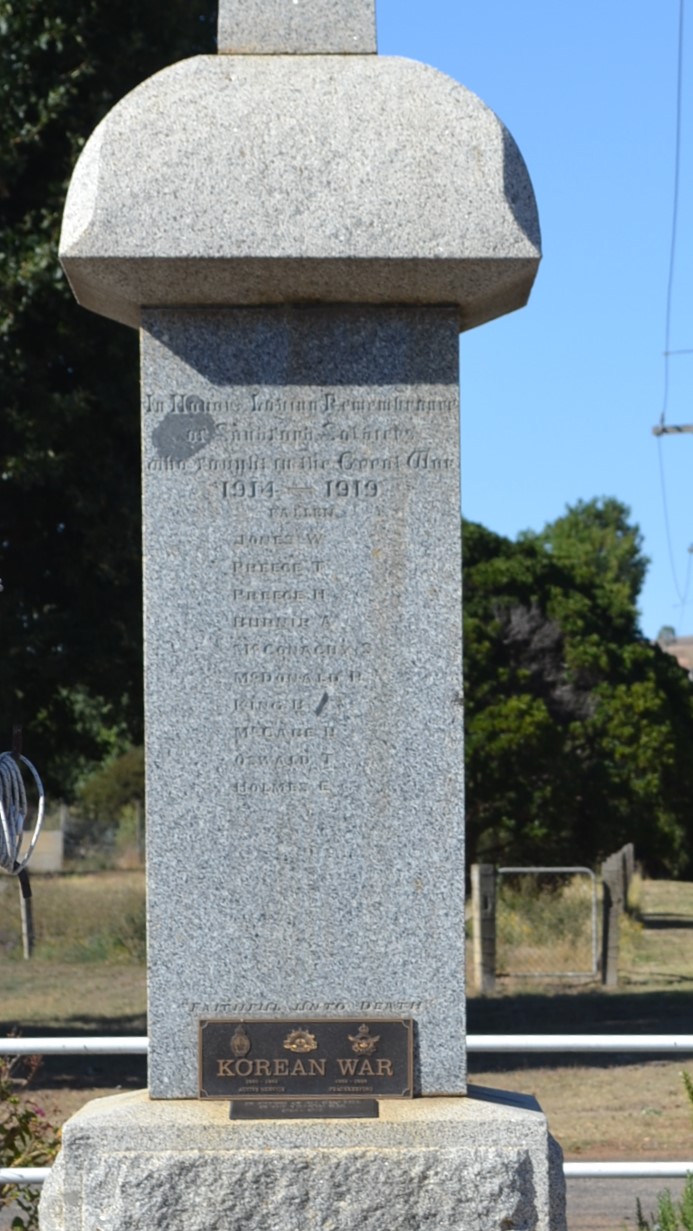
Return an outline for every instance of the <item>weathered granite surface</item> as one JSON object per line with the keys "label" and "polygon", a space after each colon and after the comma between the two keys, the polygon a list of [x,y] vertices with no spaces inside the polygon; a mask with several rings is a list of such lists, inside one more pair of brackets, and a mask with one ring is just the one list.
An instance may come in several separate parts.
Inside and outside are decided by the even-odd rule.
{"label": "weathered granite surface", "polygon": [[300,1228],[335,1227],[342,1231],[419,1231],[426,1226],[441,1231],[566,1231],[561,1155],[532,1099],[479,1089],[474,1098],[420,1100],[381,1104],[379,1120],[231,1122],[226,1105],[190,1102],[151,1102],[143,1092],[92,1101],[64,1126],[63,1148],[41,1197],[41,1231],[270,1231],[295,1231]]}
{"label": "weathered granite surface", "polygon": [[229,1122],[227,1103],[196,1102],[198,1022],[201,1017],[414,1017],[417,1031],[415,1086],[424,1095],[460,1094],[465,1087],[457,333],[524,304],[539,261],[539,229],[529,176],[510,135],[478,98],[433,70],[407,61],[375,59],[371,0],[221,0],[220,49],[235,54],[191,59],[157,75],[119,103],[87,142],[72,180],[61,241],[61,258],[80,303],[142,329],[142,357],[148,820],[150,1092],[92,1103],[65,1126],[63,1150],[42,1195],[41,1231],[279,1231],[321,1227],[344,1231],[565,1231],[561,1159],[538,1109],[508,1095],[381,1102],[380,1120]]}
{"label": "weathered granite surface", "polygon": [[303,54],[330,53],[335,54],[374,53],[376,49],[375,0],[220,0],[218,22],[218,49],[219,53],[254,54],[299,53]]}
{"label": "weathered granite surface", "polygon": [[464,917],[457,328],[454,309],[274,308],[145,312],[142,338],[149,951],[150,1090],[158,1097],[195,1097],[197,1090],[197,1026],[200,1016],[414,1016],[419,1034],[417,1089],[445,1095],[464,1091]]}
{"label": "weathered granite surface", "polygon": [[220,56],[189,59],[159,73],[124,98],[101,123],[83,149],[68,195],[61,240],[61,259],[78,300],[93,310],[137,326],[142,305],[262,304],[297,301],[454,304],[460,328],[469,328],[525,304],[539,263],[539,228],[531,183],[518,149],[499,119],[473,94],[436,70],[407,60],[365,56]]}

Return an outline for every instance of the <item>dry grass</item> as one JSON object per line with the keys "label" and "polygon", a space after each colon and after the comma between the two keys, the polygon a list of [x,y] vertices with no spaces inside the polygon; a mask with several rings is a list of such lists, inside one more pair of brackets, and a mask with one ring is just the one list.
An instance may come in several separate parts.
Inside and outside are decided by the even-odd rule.
{"label": "dry grass", "polygon": [[621,1064],[586,1067],[578,1064],[558,1067],[515,1068],[487,1071],[474,1071],[472,1083],[532,1094],[537,1098],[548,1119],[551,1130],[560,1143],[567,1159],[618,1160],[658,1159],[665,1160],[693,1157],[693,1125],[681,1078],[681,1062],[652,1060],[642,1064]]}
{"label": "dry grass", "polygon": [[[146,972],[142,964],[121,962],[84,964],[37,959],[26,962],[3,962],[0,966],[0,1034],[16,1030],[26,1034],[49,1033],[53,1034],[86,1033],[128,1033],[125,1023],[132,1021],[140,1025],[128,1027],[131,1033],[145,1033],[146,989]],[[123,1029],[113,1027],[123,1022]]]}
{"label": "dry grass", "polygon": [[[36,955],[29,961],[22,960],[17,885],[8,879],[0,881],[0,1018],[0,1035],[97,1035],[146,1033],[146,970],[142,961],[144,885],[143,872],[32,877],[33,911],[37,934]],[[93,1057],[47,1057],[29,1092],[54,1123],[61,1123],[90,1098],[113,1092],[114,1088],[138,1088],[147,1083],[145,1058]]]}
{"label": "dry grass", "polygon": [[[690,1033],[693,1019],[693,885],[646,881],[641,892],[641,921],[625,925],[619,988],[607,992],[598,985],[505,981],[498,995],[485,999],[469,996],[469,1032],[482,1033]],[[36,920],[53,935],[51,944],[82,957],[71,961],[46,958],[0,961],[0,1035],[17,1028],[25,1034],[145,1033],[145,970],[121,950],[116,960],[83,962],[94,950],[88,938],[100,932],[110,934],[134,898],[141,902],[142,874],[104,873],[81,877],[34,878]],[[535,1094],[568,1158],[683,1158],[693,1156],[693,1130],[680,1076],[682,1061],[606,1055],[576,1058],[511,1056],[501,1058],[469,1057],[472,1082]],[[106,1057],[48,1059],[34,1091],[49,1115],[60,1122],[90,1098],[117,1089],[145,1084],[143,1060]],[[16,908],[16,887],[0,896],[0,935],[5,936]]]}
{"label": "dry grass", "polygon": [[[33,876],[32,881],[32,905],[36,945],[36,958],[66,962],[144,959],[144,872],[105,872],[82,875]],[[0,881],[0,954],[9,959],[22,959],[21,930],[17,882],[3,877]]]}
{"label": "dry grass", "polygon": [[542,973],[565,976],[571,973],[589,974],[594,967],[593,933],[594,895],[593,880],[587,875],[539,877],[533,874],[500,877],[496,907],[497,931],[497,968],[500,974],[536,977]]}
{"label": "dry grass", "polygon": [[[0,943],[5,957],[0,963],[0,1035],[97,1035],[146,1033],[146,971],[143,963],[132,957],[143,937],[139,935],[144,896],[142,872],[32,877],[34,918],[37,932],[36,956],[25,962],[21,956],[17,886],[9,880],[0,881]],[[60,1124],[88,1100],[119,1088],[138,1088],[146,1084],[146,1059],[107,1056],[46,1057],[28,1092],[53,1123]]]}
{"label": "dry grass", "polygon": [[652,985],[693,985],[693,884],[667,881],[651,881],[643,883],[638,913],[640,917],[634,921],[626,920],[622,933],[621,958],[619,968],[619,978],[625,986]]}
{"label": "dry grass", "polygon": [[[495,1033],[690,1033],[693,1016],[693,883],[649,882],[641,886],[638,921],[623,920],[619,987],[608,991],[596,985],[502,980],[497,996],[485,999],[469,997],[469,1032]],[[693,1157],[693,1125],[681,1078],[682,1066],[693,1072],[693,1055],[673,1060],[659,1057],[641,1063],[637,1056],[594,1055],[547,1063],[548,1057],[470,1058],[471,1079],[476,1083],[535,1094],[548,1116],[551,1127],[568,1158],[637,1159]]]}

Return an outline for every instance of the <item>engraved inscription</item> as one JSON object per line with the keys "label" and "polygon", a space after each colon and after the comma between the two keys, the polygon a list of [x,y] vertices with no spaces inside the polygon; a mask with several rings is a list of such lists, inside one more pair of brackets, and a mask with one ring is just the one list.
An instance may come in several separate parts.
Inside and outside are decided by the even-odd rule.
{"label": "engraved inscription", "polygon": [[409,454],[407,458],[407,465],[409,469],[417,471],[436,471],[449,470],[455,466],[455,459],[435,456],[429,449],[416,449]]}
{"label": "engraved inscription", "polygon": [[327,498],[338,497],[374,497],[378,495],[379,489],[378,483],[373,480],[362,480],[356,479],[350,480],[340,479],[338,480],[326,480],[326,494]]}
{"label": "engraved inscription", "polygon": [[[290,1020],[245,1017],[242,1021],[202,1019],[199,1024],[200,1056],[200,1098],[270,1098],[287,1096],[308,1099],[334,1094],[347,1097],[368,1095],[380,1098],[410,1098],[413,1094],[413,1021],[409,1019],[381,1019],[377,1021],[317,1018],[300,1025]],[[242,1052],[236,1043],[242,1030]]]}
{"label": "engraved inscription", "polygon": [[381,457],[358,456],[351,451],[344,451],[337,456],[337,464],[340,470],[347,472],[367,472],[400,470],[400,455]]}
{"label": "engraved inscription", "polygon": [[[399,535],[388,532],[390,513],[457,471],[457,460],[435,447],[439,423],[456,411],[457,399],[439,391],[310,389],[284,393],[250,388],[200,388],[144,392],[145,436],[150,437],[144,463],[151,482],[176,485],[176,516],[184,517],[187,501],[196,501],[198,524],[203,510],[210,524],[209,557],[222,576],[215,601],[229,608],[204,633],[205,654],[216,654],[224,663],[229,709],[233,716],[227,744],[230,795],[241,798],[338,800],[346,787],[342,748],[353,747],[353,733],[368,710],[372,694],[383,695],[378,658],[372,641],[374,586],[391,588],[397,602]],[[348,575],[364,574],[365,600],[352,603],[342,587],[340,554],[355,544]]]}
{"label": "engraved inscription", "polygon": [[215,1002],[192,1002],[188,1007],[193,1018],[209,1016],[244,1017],[255,1014],[276,1015],[289,1012],[312,1015],[370,1013],[397,1015],[412,1015],[429,1010],[434,1006],[435,1001],[425,999],[416,1001],[387,1001],[365,1000],[353,1003],[339,1002],[319,1002],[303,1000],[289,1006],[275,1001]]}
{"label": "engraved inscription", "polygon": [[221,494],[224,499],[231,499],[247,497],[251,498],[258,497],[275,497],[275,484],[271,481],[264,482],[254,479],[238,479],[233,481],[224,480],[221,484]]}

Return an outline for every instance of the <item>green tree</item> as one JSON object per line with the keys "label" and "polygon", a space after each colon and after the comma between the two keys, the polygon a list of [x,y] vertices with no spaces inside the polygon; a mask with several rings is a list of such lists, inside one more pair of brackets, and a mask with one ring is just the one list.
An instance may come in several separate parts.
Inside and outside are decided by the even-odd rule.
{"label": "green tree", "polygon": [[638,529],[630,524],[628,510],[616,500],[597,500],[577,505],[538,534],[525,533],[515,543],[468,522],[464,528],[467,829],[472,856],[501,862],[592,862],[629,840],[652,869],[682,875],[690,866],[693,723],[693,692],[685,674],[669,656],[643,640],[638,628],[637,600],[647,566]]}
{"label": "green tree", "polygon": [[3,411],[0,450],[0,637],[3,649],[0,677],[0,749],[8,740],[13,722],[23,723],[26,752],[40,767],[50,790],[68,795],[86,767],[141,739],[141,609],[137,357],[137,334],[77,307],[57,263],[58,233],[67,187],[80,147],[112,105],[139,82],[177,58],[213,50],[215,3],[205,0],[20,0],[0,0],[0,402]]}

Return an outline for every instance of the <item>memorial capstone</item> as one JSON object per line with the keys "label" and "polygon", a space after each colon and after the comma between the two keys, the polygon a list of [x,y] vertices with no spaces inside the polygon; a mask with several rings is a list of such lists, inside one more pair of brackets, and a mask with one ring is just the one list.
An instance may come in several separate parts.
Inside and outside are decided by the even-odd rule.
{"label": "memorial capstone", "polygon": [[[118,104],[87,143],[73,177],[65,214],[60,258],[82,304],[140,329],[142,360],[150,1091],[94,1103],[66,1125],[63,1150],[42,1198],[42,1231],[165,1231],[332,1226],[338,1231],[395,1228],[564,1230],[560,1157],[536,1103],[490,1091],[465,1098],[463,788],[457,335],[526,302],[539,259],[539,231],[529,176],[509,133],[478,99],[431,68],[375,56],[373,0],[271,0],[261,4],[221,0],[218,57],[196,57],[155,76]],[[317,1119],[296,1116],[318,1082]],[[393,1036],[410,1048],[400,1065]],[[279,1040],[271,1058],[259,1040]],[[349,1118],[349,1099],[365,1118]]]}
{"label": "memorial capstone", "polygon": [[373,0],[333,0],[328,6],[321,0],[220,0],[218,26],[218,53],[291,54],[367,54],[376,52],[375,12]]}

